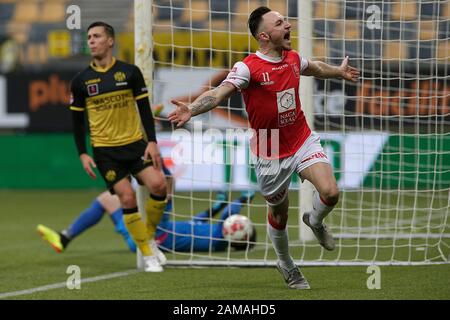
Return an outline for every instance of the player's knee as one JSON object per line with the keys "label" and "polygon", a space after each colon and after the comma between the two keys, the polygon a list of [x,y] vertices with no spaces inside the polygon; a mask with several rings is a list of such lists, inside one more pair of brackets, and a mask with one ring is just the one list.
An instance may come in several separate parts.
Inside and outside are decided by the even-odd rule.
{"label": "player's knee", "polygon": [[163,176],[161,177],[158,176],[158,178],[152,180],[152,182],[150,188],[151,189],[150,191],[151,193],[159,196],[163,196],[167,194],[167,184],[165,179]]}
{"label": "player's knee", "polygon": [[134,192],[125,192],[118,197],[120,197],[120,201],[123,207],[128,208],[132,208],[137,206],[136,199]]}
{"label": "player's knee", "polygon": [[332,206],[336,205],[338,203],[339,199],[339,193],[340,195],[339,189],[336,184],[327,188],[320,194],[321,198],[325,201],[327,205]]}

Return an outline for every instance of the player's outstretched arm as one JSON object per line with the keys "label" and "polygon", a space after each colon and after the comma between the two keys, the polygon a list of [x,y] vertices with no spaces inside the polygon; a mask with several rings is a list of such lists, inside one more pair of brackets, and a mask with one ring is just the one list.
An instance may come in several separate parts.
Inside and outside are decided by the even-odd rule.
{"label": "player's outstretched arm", "polygon": [[308,60],[308,66],[302,75],[309,76],[313,76],[317,78],[324,79],[334,78],[341,79],[345,79],[353,82],[357,82],[359,78],[359,70],[353,67],[348,64],[349,59],[348,55],[342,62],[340,66],[333,66],[323,62],[319,61],[314,61]]}
{"label": "player's outstretched arm", "polygon": [[207,112],[219,105],[220,102],[228,98],[233,94],[236,89],[231,83],[225,83],[214,89],[207,91],[202,94],[193,102],[189,105],[180,101],[174,100],[170,100],[175,106],[176,104],[176,109],[168,115],[168,119],[173,123],[177,123],[177,127],[180,127],[190,120],[191,117]]}

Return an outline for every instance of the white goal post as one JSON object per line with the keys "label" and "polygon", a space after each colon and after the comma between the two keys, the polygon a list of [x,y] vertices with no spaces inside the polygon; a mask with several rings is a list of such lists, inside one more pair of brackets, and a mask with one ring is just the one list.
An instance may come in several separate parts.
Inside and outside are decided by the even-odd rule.
{"label": "white goal post", "polygon": [[[173,128],[164,118],[173,108],[169,99],[183,95],[194,95],[202,86],[215,87],[212,76],[230,69],[233,64],[255,50],[256,44],[247,30],[246,23],[249,13],[260,5],[265,5],[287,17],[292,26],[293,47],[303,56],[337,65],[348,54],[351,64],[361,70],[361,80],[356,86],[340,80],[320,80],[302,77],[300,87],[302,107],[312,128],[318,132],[325,150],[332,163],[341,193],[340,202],[326,220],[336,239],[336,251],[324,252],[301,222],[300,215],[311,208],[312,186],[293,177],[290,195],[292,199],[288,227],[292,254],[298,265],[414,265],[450,263],[450,92],[448,66],[450,59],[450,1],[416,1],[394,0],[375,1],[331,0],[187,0],[135,0],[135,62],[142,70],[152,95],[151,103],[163,103],[164,109],[158,123],[158,139],[162,153],[177,179],[173,210],[170,214],[174,221],[190,220],[199,210],[214,204],[216,191],[226,191],[230,201],[242,191],[256,188],[251,166],[238,164],[236,158],[222,164],[204,162],[200,165],[176,164],[173,160]],[[258,231],[257,245],[251,250],[236,252],[231,247],[221,252],[210,251],[168,252],[169,264],[195,266],[274,266],[276,257],[265,231],[266,205],[258,193],[253,203],[243,208],[241,214],[246,215],[253,221]],[[246,121],[241,98],[234,97],[216,111],[195,118],[204,124],[198,140],[180,146],[201,152],[211,151],[210,160],[217,156],[229,160],[230,151],[248,158],[248,144],[244,136],[217,142],[218,133],[206,129],[227,129],[240,127]],[[139,208],[142,212],[146,193],[139,190]],[[195,131],[193,121],[186,129]]]}

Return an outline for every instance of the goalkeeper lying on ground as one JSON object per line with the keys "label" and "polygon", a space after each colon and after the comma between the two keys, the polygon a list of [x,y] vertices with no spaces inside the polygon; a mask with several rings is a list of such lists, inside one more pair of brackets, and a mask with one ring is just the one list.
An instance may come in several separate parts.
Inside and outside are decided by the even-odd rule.
{"label": "goalkeeper lying on ground", "polygon": [[[156,239],[160,249],[168,251],[191,251],[191,245],[193,251],[209,251],[210,247],[214,251],[223,251],[229,246],[222,233],[222,223],[229,216],[238,214],[244,205],[251,202],[255,194],[253,191],[243,192],[239,198],[228,204],[226,194],[218,193],[215,202],[212,207],[196,215],[189,221],[170,221],[170,215],[172,208],[172,199],[168,195],[168,201],[163,218],[157,228]],[[136,247],[127,230],[122,219],[122,211],[118,197],[105,191],[96,198],[89,208],[85,209],[67,229],[57,232],[43,225],[38,225],[37,230],[41,237],[46,241],[58,252],[63,252],[67,247],[69,243],[83,232],[97,224],[101,219],[106,211],[110,216],[115,226],[115,231],[123,236],[130,250],[136,252]],[[239,250],[247,247],[246,243],[234,243],[230,245]],[[223,211],[216,223],[210,223],[212,217]],[[256,242],[256,231],[254,228],[249,243]],[[170,171],[164,167],[165,175],[171,178]],[[170,181],[167,186],[171,188]]]}

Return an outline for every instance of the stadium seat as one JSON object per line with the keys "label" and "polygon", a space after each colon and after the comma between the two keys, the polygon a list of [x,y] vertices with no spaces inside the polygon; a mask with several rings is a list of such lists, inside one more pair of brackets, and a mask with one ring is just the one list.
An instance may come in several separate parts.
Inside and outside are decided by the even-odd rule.
{"label": "stadium seat", "polygon": [[434,59],[436,56],[436,52],[435,47],[434,40],[426,40],[424,41],[420,41],[418,45],[419,45],[419,51],[418,49],[419,54],[418,58],[423,60],[424,59]]}
{"label": "stadium seat", "polygon": [[441,40],[437,42],[437,50],[436,55],[438,60],[439,59],[438,63],[443,63],[450,62],[450,53],[449,55],[450,49],[450,40]]}
{"label": "stadium seat", "polygon": [[408,52],[406,44],[404,42],[396,41],[386,41],[384,44],[382,58],[386,60],[402,60],[407,58],[408,56]]}
{"label": "stadium seat", "polygon": [[154,7],[153,7],[156,12],[157,21],[158,20],[171,20],[173,19],[174,21],[181,18],[182,13],[184,9],[184,6],[182,1],[172,0],[158,0],[160,1],[155,1]]}
{"label": "stadium seat", "polygon": [[325,19],[336,19],[340,18],[341,14],[340,13],[340,2],[335,0],[319,0],[314,2],[315,6],[313,10],[314,18]]}
{"label": "stadium seat", "polygon": [[315,40],[313,46],[313,57],[311,57],[315,60],[326,61],[327,56],[328,56],[327,52],[326,41],[324,40]]}
{"label": "stadium seat", "polygon": [[211,19],[211,23],[210,27],[212,31],[229,31],[231,26],[230,25],[228,20],[218,19]]}
{"label": "stadium seat", "polygon": [[394,2],[392,5],[391,20],[395,21],[416,20],[417,18],[417,3],[418,2],[414,1],[405,2],[407,1],[403,1],[399,2]]}
{"label": "stadium seat", "polygon": [[64,21],[65,16],[65,4],[63,1],[57,0],[58,1],[52,0],[54,1],[45,1],[41,9],[40,21],[43,22],[50,22],[48,23]]}
{"label": "stadium seat", "polygon": [[255,9],[261,5],[260,0],[238,0],[236,4],[233,8],[232,26],[232,30],[238,32],[248,32],[248,28],[247,23],[249,14]]}
{"label": "stadium seat", "polygon": [[283,15],[287,15],[286,14],[290,17],[297,17],[298,15],[298,1],[296,0],[288,0],[288,12]]}
{"label": "stadium seat", "polygon": [[343,38],[347,40],[356,40],[360,39],[361,35],[360,29],[362,29],[358,20],[347,20],[345,21],[336,21],[335,26],[336,24],[335,33],[335,37],[339,38]]}
{"label": "stadium seat", "polygon": [[450,2],[446,2],[448,3],[442,4],[441,9],[442,7],[441,13],[441,17],[444,19],[449,20],[450,18]]}
{"label": "stadium seat", "polygon": [[234,1],[230,2],[229,1],[217,0],[210,0],[210,4],[211,16],[212,20],[218,19],[221,20],[228,20],[231,12],[234,11],[235,3]]}
{"label": "stadium seat", "polygon": [[0,3],[0,20],[1,22],[5,22],[9,20],[13,16],[15,5],[14,3]]}
{"label": "stadium seat", "polygon": [[39,43],[29,42],[26,47],[26,51],[25,62],[28,64],[42,65],[48,61],[48,58],[47,47],[45,43]]}
{"label": "stadium seat", "polygon": [[232,7],[232,12],[235,13],[240,13],[238,14],[246,15],[248,20],[248,17],[252,11],[262,5],[260,1],[261,0],[238,0],[237,2],[236,0],[236,5]]}
{"label": "stadium seat", "polygon": [[21,1],[16,4],[14,15],[12,19],[16,22],[25,23],[31,23],[39,20],[39,11],[38,2],[34,1]]}
{"label": "stadium seat", "polygon": [[8,35],[6,34],[7,26],[14,13],[15,4],[13,3],[0,3],[0,37]]}
{"label": "stadium seat", "polygon": [[432,20],[424,20],[419,23],[419,36],[420,40],[430,40],[435,39],[436,35],[436,22]]}
{"label": "stadium seat", "polygon": [[438,12],[440,15],[439,8],[440,7],[439,3],[432,1],[434,2],[429,2],[421,3],[420,6],[420,13],[421,19],[436,19],[438,16]]}
{"label": "stadium seat", "polygon": [[403,22],[395,21],[389,21],[384,23],[383,39],[388,40],[417,40],[418,36],[418,27],[416,22],[412,21],[401,21]]}
{"label": "stadium seat", "polygon": [[438,24],[439,24],[438,31],[439,32],[438,37],[440,39],[448,39],[450,32],[450,18],[444,21],[439,21]]}
{"label": "stadium seat", "polygon": [[274,11],[276,11],[280,13],[281,15],[286,16],[288,15],[286,0],[282,0],[284,1],[271,1],[269,6],[268,7]]}
{"label": "stadium seat", "polygon": [[381,41],[377,40],[370,41],[366,40],[368,41],[364,41],[362,49],[363,58],[368,59],[375,59],[379,60],[382,55],[382,51],[381,50],[382,48]]}
{"label": "stadium seat", "polygon": [[335,38],[336,25],[337,21],[330,21],[319,19],[321,20],[314,20],[313,25],[313,35],[317,37],[321,37],[330,39],[331,38]]}
{"label": "stadium seat", "polygon": [[182,24],[183,23],[191,23],[189,22],[195,23],[195,22],[199,23],[203,23],[209,21],[209,3],[202,0],[193,0],[191,3],[191,8],[185,8],[181,17]]}
{"label": "stadium seat", "polygon": [[9,21],[11,22],[7,25],[7,29],[6,31],[11,37],[13,39],[19,44],[24,44],[28,39],[30,27],[30,23],[25,23],[14,21]]}
{"label": "stadium seat", "polygon": [[346,40],[344,43],[343,51],[345,56],[349,56],[350,59],[356,59],[361,57],[361,42],[355,39],[356,40]]}
{"label": "stadium seat", "polygon": [[329,62],[332,64],[340,64],[341,60],[341,59],[344,55],[343,48],[343,40],[339,39],[340,40],[334,39],[329,39],[328,38],[327,43],[329,58]]}
{"label": "stadium seat", "polygon": [[361,20],[363,19],[365,10],[364,9],[364,3],[360,1],[346,1],[344,10],[346,19],[352,19]]}

